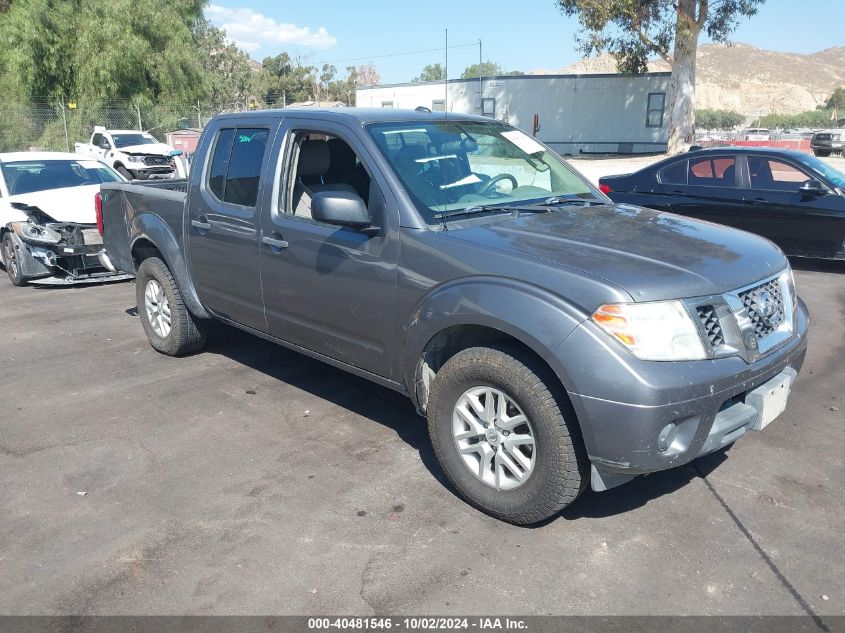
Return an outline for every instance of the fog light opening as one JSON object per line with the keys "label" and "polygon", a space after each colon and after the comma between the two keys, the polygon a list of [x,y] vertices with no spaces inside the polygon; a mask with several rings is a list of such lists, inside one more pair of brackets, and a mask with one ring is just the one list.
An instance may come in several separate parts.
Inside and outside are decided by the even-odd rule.
{"label": "fog light opening", "polygon": [[670,450],[677,436],[678,428],[674,423],[670,423],[661,430],[657,442],[658,451],[664,454]]}

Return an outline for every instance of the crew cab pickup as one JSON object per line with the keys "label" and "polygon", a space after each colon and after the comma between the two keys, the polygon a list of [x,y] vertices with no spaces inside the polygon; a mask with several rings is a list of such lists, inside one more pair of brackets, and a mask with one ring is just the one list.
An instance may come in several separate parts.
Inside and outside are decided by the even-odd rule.
{"label": "crew cab pickup", "polygon": [[182,152],[158,141],[150,133],[134,130],[108,130],[101,126],[96,126],[89,143],[75,143],[75,153],[87,155],[104,161],[129,180],[140,179],[173,178],[177,176],[177,165],[174,158]]}
{"label": "crew cab pickup", "polygon": [[587,485],[602,491],[642,474],[675,467],[727,446],[749,432],[761,430],[782,413],[807,349],[808,312],[796,293],[789,262],[773,243],[743,231],[630,205],[612,203],[551,150],[523,132],[489,118],[451,113],[356,109],[290,110],[223,115],[212,120],[202,135],[189,180],[164,183],[108,183],[101,187],[105,261],[136,277],[139,316],[153,348],[174,356],[200,350],[214,318],[408,395],[427,421],[434,451],[449,480],[466,501],[499,519],[522,524],[545,520],[573,501]]}

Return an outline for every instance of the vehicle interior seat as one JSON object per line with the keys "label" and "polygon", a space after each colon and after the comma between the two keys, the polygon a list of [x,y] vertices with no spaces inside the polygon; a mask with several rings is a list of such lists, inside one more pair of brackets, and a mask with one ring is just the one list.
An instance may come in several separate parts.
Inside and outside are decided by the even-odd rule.
{"label": "vehicle interior seat", "polygon": [[366,203],[369,195],[370,178],[363,166],[359,161],[353,149],[341,138],[330,138],[327,142],[330,154],[330,164],[329,169],[322,177],[323,184],[345,183],[351,185]]}
{"label": "vehicle interior seat", "polygon": [[[333,183],[324,183],[324,176],[331,168],[331,153],[327,141],[323,140],[303,140],[300,145],[295,182],[292,193],[291,208],[295,216],[312,218],[311,209],[311,201],[313,194],[322,191],[344,191],[352,193],[357,193],[353,186],[343,182]],[[312,179],[316,177],[318,183],[307,183],[302,179],[307,178]]]}
{"label": "vehicle interior seat", "polygon": [[750,174],[751,187],[754,189],[771,189],[775,188],[774,178],[768,160],[749,156],[748,163]]}
{"label": "vehicle interior seat", "polygon": [[723,185],[727,187],[734,187],[736,183],[736,177],[735,179],[736,169],[735,164],[732,164],[727,167],[723,173],[721,180]]}

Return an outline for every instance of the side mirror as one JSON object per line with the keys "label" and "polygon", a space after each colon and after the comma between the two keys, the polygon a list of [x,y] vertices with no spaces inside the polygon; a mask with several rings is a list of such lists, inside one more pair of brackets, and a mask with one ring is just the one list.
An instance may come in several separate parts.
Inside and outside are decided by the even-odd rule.
{"label": "side mirror", "polygon": [[809,179],[801,184],[799,191],[806,196],[820,196],[826,194],[827,190],[820,181],[813,179]]}
{"label": "side mirror", "polygon": [[334,191],[321,191],[314,193],[311,202],[311,213],[314,220],[334,225],[348,227],[361,230],[366,230],[372,228],[368,210],[362,198],[355,193],[339,190]]}

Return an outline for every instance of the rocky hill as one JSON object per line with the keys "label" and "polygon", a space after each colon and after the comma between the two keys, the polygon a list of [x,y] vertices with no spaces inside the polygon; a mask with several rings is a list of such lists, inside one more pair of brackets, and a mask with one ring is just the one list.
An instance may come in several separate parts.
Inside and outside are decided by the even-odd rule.
{"label": "rocky hill", "polygon": [[[814,109],[831,95],[836,87],[845,85],[845,47],[837,47],[806,55],[765,50],[745,44],[736,43],[731,45],[711,44],[699,46],[697,62],[697,107],[734,110],[749,116],[771,113],[794,113]],[[615,60],[607,54],[595,58],[585,59],[559,70],[538,70],[528,74],[544,74],[557,73],[568,74],[611,73],[616,72]],[[650,64],[651,71],[666,71],[669,67],[661,59]]]}

